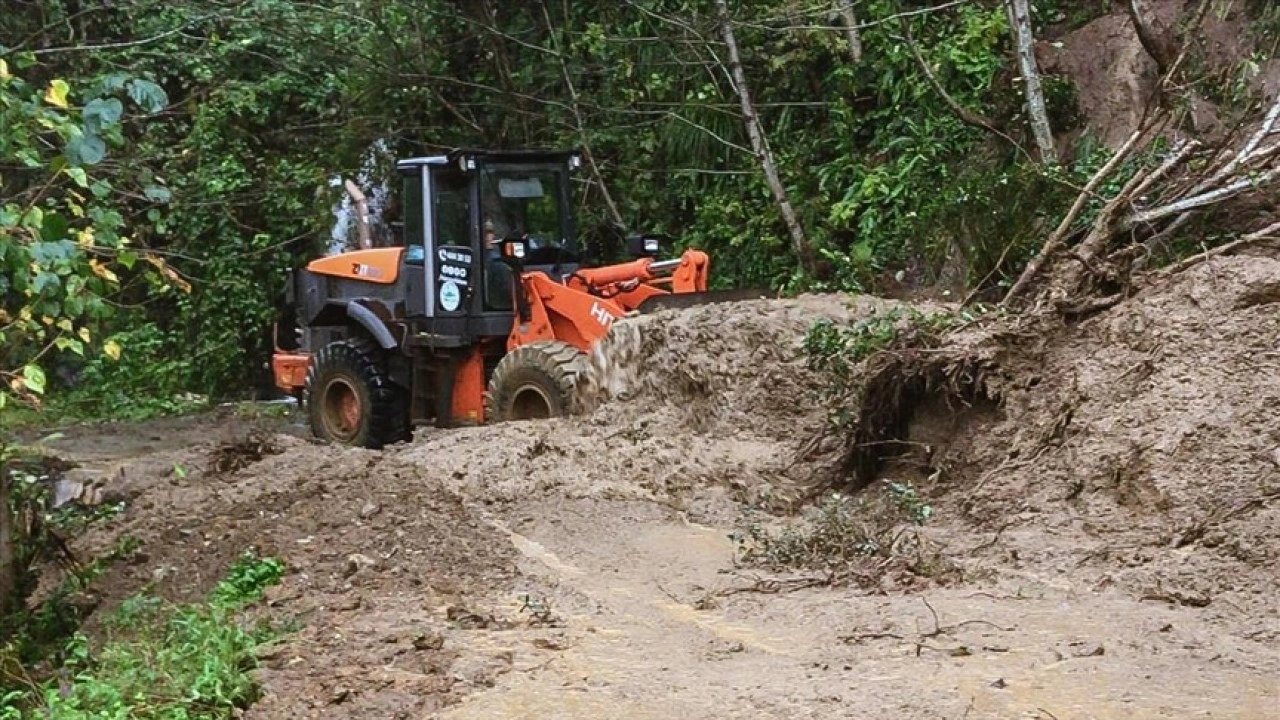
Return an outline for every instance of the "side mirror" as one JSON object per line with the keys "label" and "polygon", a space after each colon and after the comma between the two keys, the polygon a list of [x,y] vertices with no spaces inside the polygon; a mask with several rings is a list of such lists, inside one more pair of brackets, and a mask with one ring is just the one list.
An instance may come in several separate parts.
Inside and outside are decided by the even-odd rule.
{"label": "side mirror", "polygon": [[526,255],[526,245],[522,239],[510,238],[506,238],[500,242],[501,253],[504,258],[522,261]]}
{"label": "side mirror", "polygon": [[629,255],[636,258],[651,257],[657,256],[660,252],[662,248],[662,242],[666,238],[658,235],[647,235],[638,234],[627,237],[627,251]]}

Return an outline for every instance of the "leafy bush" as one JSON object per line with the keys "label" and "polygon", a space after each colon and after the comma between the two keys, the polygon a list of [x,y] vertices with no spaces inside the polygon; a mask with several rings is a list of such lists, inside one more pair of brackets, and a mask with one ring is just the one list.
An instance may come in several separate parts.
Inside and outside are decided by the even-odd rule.
{"label": "leafy bush", "polygon": [[804,569],[839,570],[874,557],[891,557],[898,549],[899,541],[910,527],[922,525],[932,516],[932,508],[910,485],[892,482],[883,482],[852,496],[836,493],[827,496],[803,522],[777,530],[766,529],[751,515],[743,519],[733,537],[740,563],[775,570]]}
{"label": "leafy bush", "polygon": [[187,391],[194,385],[195,360],[191,354],[177,351],[175,338],[153,323],[144,323],[113,335],[108,339],[124,349],[115,359],[100,355],[89,359],[79,371],[73,387],[53,408],[76,417],[98,417],[119,420],[140,420],[156,416],[179,414],[201,409],[208,405],[208,398]]}
{"label": "leafy bush", "polygon": [[107,624],[108,639],[94,652],[83,635],[77,635],[69,645],[64,670],[71,676],[44,689],[45,718],[52,720],[81,720],[111,718],[171,720],[202,718],[217,719],[234,717],[236,708],[247,708],[260,694],[256,683],[246,672],[253,667],[253,649],[270,637],[268,632],[245,630],[222,610],[215,608],[172,607],[152,598],[139,598],[126,603]]}
{"label": "leafy bush", "polygon": [[256,601],[261,598],[266,588],[279,583],[284,574],[284,564],[276,558],[261,558],[251,551],[246,551],[229,569],[225,578],[219,582],[213,591],[210,600],[214,606],[233,609]]}
{"label": "leafy bush", "polygon": [[129,598],[102,621],[102,641],[92,644],[84,634],[74,633],[61,651],[62,665],[54,678],[35,691],[15,689],[0,694],[0,720],[42,717],[54,720],[82,720],[108,718],[154,720],[221,720],[234,717],[258,698],[261,691],[249,672],[256,666],[254,649],[276,636],[277,631],[265,623],[246,628],[237,619],[236,612],[260,598],[266,587],[278,583],[285,569],[281,561],[246,552],[235,562],[204,604],[176,605],[146,594]]}

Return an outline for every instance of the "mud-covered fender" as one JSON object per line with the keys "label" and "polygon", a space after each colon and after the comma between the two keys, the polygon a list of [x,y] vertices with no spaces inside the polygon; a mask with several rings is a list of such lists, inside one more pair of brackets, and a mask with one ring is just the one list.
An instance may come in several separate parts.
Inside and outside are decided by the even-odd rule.
{"label": "mud-covered fender", "polygon": [[390,330],[382,320],[368,308],[356,302],[347,302],[346,307],[346,313],[348,317],[354,320],[367,330],[383,349],[389,350],[399,346]]}

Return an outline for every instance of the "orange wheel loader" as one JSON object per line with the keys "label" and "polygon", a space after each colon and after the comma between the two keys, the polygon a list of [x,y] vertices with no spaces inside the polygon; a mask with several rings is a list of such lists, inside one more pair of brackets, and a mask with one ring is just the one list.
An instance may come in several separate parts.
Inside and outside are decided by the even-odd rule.
{"label": "orange wheel loader", "polygon": [[441,427],[558,416],[569,412],[585,355],[624,313],[674,305],[736,299],[752,293],[706,293],[709,259],[703,251],[687,250],[678,259],[656,260],[660,238],[636,235],[627,241],[636,260],[618,265],[584,268],[571,210],[570,178],[581,162],[574,151],[454,151],[445,155],[402,160],[397,164],[403,220],[397,237],[384,247],[368,247],[316,259],[292,274],[286,292],[294,332],[282,334],[278,323],[272,364],[276,386],[301,400],[313,434],[331,442],[375,448],[410,438],[413,427],[431,422]]}

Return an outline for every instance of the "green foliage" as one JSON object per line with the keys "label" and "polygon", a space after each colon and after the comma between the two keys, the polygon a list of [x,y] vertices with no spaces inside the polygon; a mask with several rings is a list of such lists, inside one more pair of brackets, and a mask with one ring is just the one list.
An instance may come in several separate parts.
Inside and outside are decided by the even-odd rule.
{"label": "green foliage", "polygon": [[248,707],[259,695],[259,688],[247,671],[253,667],[253,649],[270,636],[245,629],[221,612],[191,607],[171,607],[145,596],[125,603],[107,624],[108,639],[95,653],[84,636],[76,636],[68,646],[65,669],[73,675],[64,688],[55,683],[44,691],[45,719],[131,718],[180,719],[235,717],[235,710]]}
{"label": "green foliage", "polygon": [[958,323],[972,321],[976,315],[967,309],[956,312],[927,312],[911,306],[897,306],[883,312],[875,312],[866,318],[846,327],[825,319],[815,322],[806,333],[802,344],[810,370],[832,374],[840,378],[848,378],[852,368],[876,352],[889,347],[904,333],[925,334],[936,337]]}
{"label": "green foliage", "polygon": [[102,620],[102,641],[93,643],[83,634],[73,634],[62,650],[62,666],[57,678],[38,689],[38,696],[21,690],[4,693],[0,717],[75,719],[102,718],[180,720],[232,718],[258,698],[261,691],[250,673],[256,665],[254,650],[278,633],[267,624],[249,628],[236,621],[235,612],[259,598],[266,587],[279,582],[284,566],[277,560],[246,553],[232,567],[204,605],[174,605],[146,594],[129,598]]}
{"label": "green foliage", "polygon": [[815,322],[805,334],[803,349],[809,369],[820,374],[823,381],[812,399],[828,408],[828,423],[838,433],[847,433],[857,421],[849,402],[863,387],[867,362],[877,354],[898,347],[928,348],[937,346],[946,332],[960,324],[973,321],[983,309],[926,312],[914,307],[904,306],[876,313],[849,326],[843,326],[824,319]]}
{"label": "green foliage", "polygon": [[[44,367],[60,356],[83,358],[88,354],[98,330],[115,314],[112,299],[121,290],[121,278],[140,258],[126,232],[125,216],[107,200],[114,190],[110,180],[89,175],[89,169],[103,162],[109,147],[121,147],[126,106],[116,94],[127,92],[145,111],[154,109],[164,91],[140,80],[118,75],[118,83],[71,83],[56,77],[41,87],[18,74],[0,58],[0,167],[6,168],[0,182],[5,197],[0,204],[0,356],[0,407],[12,396],[34,403],[50,386]],[[147,271],[161,277],[168,267],[152,256]],[[109,358],[119,357],[121,346],[111,341],[100,348]],[[33,66],[31,56],[17,55],[21,67]],[[78,98],[85,103],[78,108],[70,103]]]}
{"label": "green foliage", "polygon": [[[900,2],[861,1],[863,61],[851,63],[843,31],[832,26],[830,4],[786,5],[774,0],[743,0],[732,11],[747,76],[784,184],[823,264],[817,278],[801,272],[743,126],[737,95],[723,71],[711,4],[673,0],[643,3],[498,3],[482,21],[459,4],[357,3],[336,12],[330,4],[266,0],[238,3],[204,0],[97,4],[80,16],[64,2],[38,0],[0,16],[0,37],[22,39],[20,46],[2,47],[0,158],[7,197],[23,197],[0,214],[0,242],[21,246],[16,254],[0,246],[0,280],[31,314],[8,302],[0,319],[6,384],[31,394],[23,368],[34,357],[40,369],[84,372],[76,403],[96,413],[135,415],[162,412],[184,391],[212,397],[266,382],[270,329],[282,301],[284,272],[323,251],[339,190],[329,179],[358,177],[364,157],[377,145],[391,158],[433,153],[450,147],[587,146],[629,229],[662,232],[711,252],[713,284],[801,290],[873,290],[898,270],[914,284],[1007,286],[1071,202],[1099,155],[1087,147],[1051,176],[1007,140],[963,124],[932,88],[903,39]],[[906,19],[925,61],[957,103],[995,120],[1013,142],[1027,144],[1021,94],[1000,2],[966,3]],[[615,259],[618,238],[593,171],[579,176],[581,230],[602,259]],[[1034,25],[1047,38],[1107,12],[1106,3],[1035,2]],[[1048,75],[1044,85],[1055,130],[1074,134],[1082,122],[1070,78]],[[130,367],[112,371],[79,333],[84,327],[92,340],[116,336]],[[390,174],[388,157],[378,157],[365,191]],[[46,391],[66,391],[68,372],[47,372]],[[1261,28],[1276,22],[1268,4],[1250,5]],[[62,48],[67,28],[94,53]],[[1252,59],[1238,67],[1236,81],[1257,70]]]}
{"label": "green foliage", "polygon": [[[85,602],[91,584],[115,564],[130,557],[139,549],[141,543],[131,536],[121,536],[107,554],[94,559],[86,565],[69,571],[34,608],[23,607],[5,620],[5,635],[9,638],[2,654],[13,658],[28,666],[65,653],[64,642],[80,628],[86,616]],[[95,518],[76,518],[59,526],[63,527],[78,521],[104,520],[114,516],[112,510],[104,510]]]}
{"label": "green foliage", "polygon": [[129,349],[116,360],[102,354],[91,358],[80,368],[76,386],[66,392],[54,409],[79,417],[106,417],[118,420],[140,420],[158,416],[182,414],[208,408],[209,398],[186,391],[192,383],[195,361],[190,355],[173,351],[178,341],[154,323],[140,322],[131,328],[111,335],[107,340]]}
{"label": "green foliage", "polygon": [[216,607],[233,609],[256,601],[261,598],[266,588],[279,583],[284,574],[284,564],[276,558],[261,558],[251,551],[247,551],[238,558],[215,588],[210,597],[210,604]]}

